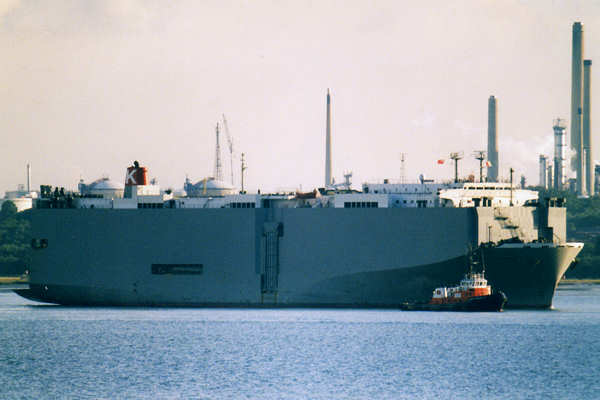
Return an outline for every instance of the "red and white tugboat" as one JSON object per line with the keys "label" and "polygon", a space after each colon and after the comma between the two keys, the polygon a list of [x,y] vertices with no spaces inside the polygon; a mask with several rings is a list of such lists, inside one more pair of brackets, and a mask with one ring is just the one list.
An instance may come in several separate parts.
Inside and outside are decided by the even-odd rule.
{"label": "red and white tugboat", "polygon": [[473,265],[476,264],[473,260],[471,254],[469,254],[469,271],[460,282],[459,286],[451,287],[439,287],[434,290],[431,300],[427,303],[404,303],[399,307],[404,310],[429,311],[501,311],[508,298],[502,291],[493,291],[484,276],[485,269],[480,273],[473,272]]}

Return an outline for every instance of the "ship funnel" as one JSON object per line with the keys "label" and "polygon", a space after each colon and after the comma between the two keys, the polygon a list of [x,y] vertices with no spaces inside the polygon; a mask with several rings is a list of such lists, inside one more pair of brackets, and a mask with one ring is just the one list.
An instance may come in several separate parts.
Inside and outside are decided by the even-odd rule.
{"label": "ship funnel", "polygon": [[147,185],[147,167],[140,167],[138,161],[134,161],[133,166],[128,167],[126,176],[125,181],[125,186]]}

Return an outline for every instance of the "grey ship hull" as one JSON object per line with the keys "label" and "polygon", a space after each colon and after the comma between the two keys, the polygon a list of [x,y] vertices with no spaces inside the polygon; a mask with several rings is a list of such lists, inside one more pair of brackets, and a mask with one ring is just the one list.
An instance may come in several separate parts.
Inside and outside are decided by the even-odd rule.
{"label": "grey ship hull", "polygon": [[[72,305],[149,306],[315,307],[396,307],[403,302],[429,299],[432,288],[458,281],[466,269],[466,246],[483,242],[482,233],[492,225],[502,234],[508,235],[488,211],[470,208],[391,209],[221,209],[101,210],[79,209],[52,210],[34,209],[28,212],[32,222],[34,240],[47,240],[47,247],[34,249],[30,275],[30,288],[16,292],[25,297],[49,303]],[[569,245],[516,245],[485,249],[486,275],[494,288],[505,292],[508,297],[507,307],[550,307],[557,283],[581,248]],[[539,221],[539,210],[535,208],[515,209],[522,228],[534,232]],[[554,234],[561,235],[566,220],[563,210],[551,210],[546,226],[554,226]],[[194,266],[194,273],[162,273],[153,266]]]}

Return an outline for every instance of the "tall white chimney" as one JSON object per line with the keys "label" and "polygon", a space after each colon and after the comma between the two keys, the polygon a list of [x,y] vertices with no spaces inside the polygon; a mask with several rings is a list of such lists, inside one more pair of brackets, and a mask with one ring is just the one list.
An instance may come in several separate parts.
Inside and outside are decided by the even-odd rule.
{"label": "tall white chimney", "polygon": [[572,81],[571,104],[571,146],[575,154],[572,164],[572,168],[576,171],[577,195],[583,195],[585,188],[585,177],[583,167],[582,113],[583,87],[582,77],[583,69],[583,25],[579,22],[574,22],[572,29]]}
{"label": "tall white chimney", "polygon": [[27,165],[27,193],[30,193],[31,191],[31,186],[30,188],[31,182],[31,167],[29,163]]}
{"label": "tall white chimney", "polygon": [[326,149],[325,172],[325,186],[332,186],[331,163],[331,110],[330,93],[328,88],[327,93],[327,117],[326,124]]}
{"label": "tall white chimney", "polygon": [[493,95],[489,97],[488,106],[488,159],[492,165],[488,169],[488,181],[493,182],[497,182],[498,180],[499,163],[498,158],[498,149],[497,126],[497,101]]}
{"label": "tall white chimney", "polygon": [[591,120],[591,70],[592,60],[584,60],[583,93],[583,113],[582,128],[583,148],[585,156],[585,175],[586,191],[588,196],[594,196],[594,169],[592,153]]}

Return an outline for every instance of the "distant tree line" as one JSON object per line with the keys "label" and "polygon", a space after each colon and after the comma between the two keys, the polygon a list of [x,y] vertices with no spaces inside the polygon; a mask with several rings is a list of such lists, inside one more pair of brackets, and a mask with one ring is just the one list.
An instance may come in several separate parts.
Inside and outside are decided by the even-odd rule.
{"label": "distant tree line", "polygon": [[22,275],[28,267],[31,257],[30,250],[31,252],[30,241],[31,238],[29,221],[24,218],[22,214],[17,213],[17,209],[13,202],[9,201],[4,201],[0,209],[0,276]]}

